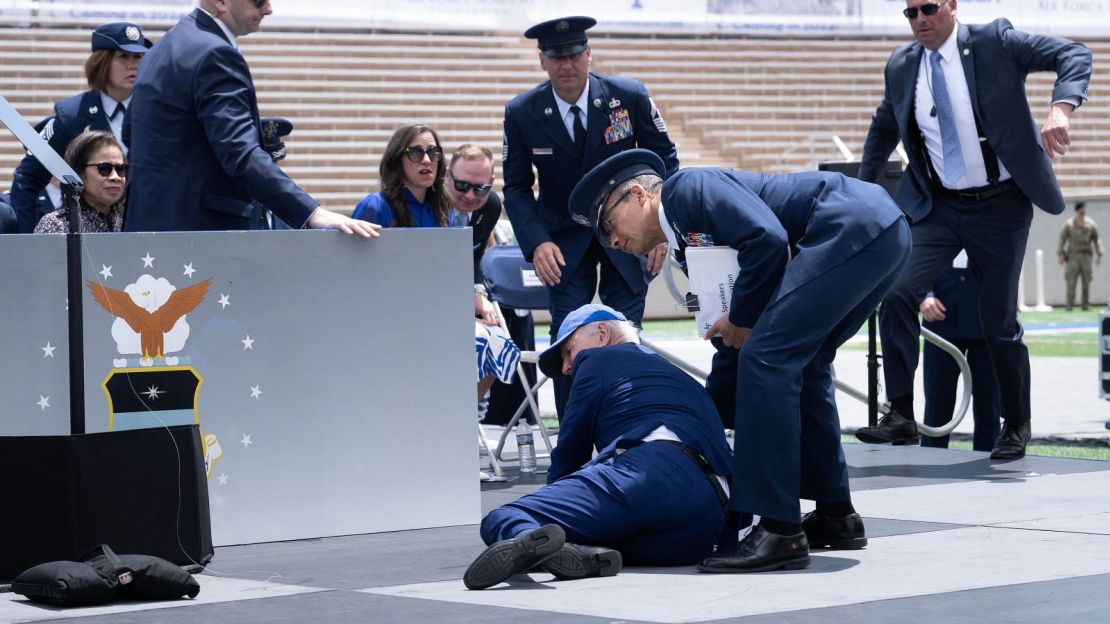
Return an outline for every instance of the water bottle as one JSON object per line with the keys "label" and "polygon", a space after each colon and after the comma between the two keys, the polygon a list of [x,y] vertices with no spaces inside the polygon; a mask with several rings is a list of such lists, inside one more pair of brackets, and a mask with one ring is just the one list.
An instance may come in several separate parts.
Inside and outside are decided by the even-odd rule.
{"label": "water bottle", "polygon": [[533,434],[531,428],[526,419],[522,417],[518,422],[516,433],[516,438],[519,457],[520,471],[523,473],[534,473],[537,467]]}

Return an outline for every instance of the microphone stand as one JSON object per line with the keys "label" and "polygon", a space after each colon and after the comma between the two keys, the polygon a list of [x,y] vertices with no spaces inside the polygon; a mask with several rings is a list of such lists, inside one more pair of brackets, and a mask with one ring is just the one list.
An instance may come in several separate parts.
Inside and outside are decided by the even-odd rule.
{"label": "microphone stand", "polygon": [[23,118],[4,97],[0,94],[0,121],[49,172],[60,181],[69,220],[67,238],[67,270],[70,418],[71,434],[83,434],[85,430],[85,405],[83,353],[83,299],[81,287],[81,266],[80,197],[83,191],[83,185],[78,175]]}

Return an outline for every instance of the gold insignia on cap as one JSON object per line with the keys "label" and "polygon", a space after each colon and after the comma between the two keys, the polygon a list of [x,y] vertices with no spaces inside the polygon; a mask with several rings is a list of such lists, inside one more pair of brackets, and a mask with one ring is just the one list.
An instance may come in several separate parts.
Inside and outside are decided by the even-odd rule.
{"label": "gold insignia on cap", "polygon": [[140,33],[138,28],[134,26],[128,26],[125,30],[125,37],[130,41],[138,41],[140,38]]}
{"label": "gold insignia on cap", "polygon": [[564,32],[570,29],[570,25],[567,20],[563,20],[558,22],[555,27],[557,32]]}

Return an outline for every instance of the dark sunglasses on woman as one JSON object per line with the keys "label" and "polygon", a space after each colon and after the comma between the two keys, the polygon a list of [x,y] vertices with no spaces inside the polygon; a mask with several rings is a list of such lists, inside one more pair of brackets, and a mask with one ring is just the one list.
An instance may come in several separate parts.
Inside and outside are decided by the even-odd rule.
{"label": "dark sunglasses on woman", "polygon": [[443,149],[437,146],[431,146],[426,150],[419,146],[410,146],[404,153],[409,160],[414,163],[418,163],[422,161],[425,155],[433,162],[437,162],[443,157]]}
{"label": "dark sunglasses on woman", "polygon": [[105,162],[99,163],[90,163],[86,164],[86,167],[96,167],[97,173],[102,177],[106,178],[110,176],[113,169],[115,170],[120,177],[126,177],[128,173],[129,168],[127,164],[117,164]]}
{"label": "dark sunglasses on woman", "polygon": [[456,191],[463,195],[473,188],[476,196],[485,196],[490,192],[492,185],[488,184],[480,185],[458,180],[453,180],[453,185]]}
{"label": "dark sunglasses on woman", "polygon": [[935,15],[939,10],[942,5],[948,2],[943,2],[941,3],[928,3],[915,7],[906,8],[902,12],[905,17],[910,20],[913,20],[917,18],[919,12],[928,17]]}

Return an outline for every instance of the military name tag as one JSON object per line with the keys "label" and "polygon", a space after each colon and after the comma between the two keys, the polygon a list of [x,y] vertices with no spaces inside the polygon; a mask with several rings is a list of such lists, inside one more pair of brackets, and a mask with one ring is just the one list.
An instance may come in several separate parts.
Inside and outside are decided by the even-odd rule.
{"label": "military name tag", "polygon": [[553,148],[533,148],[532,151],[533,155],[537,156],[548,155],[553,155]]}

